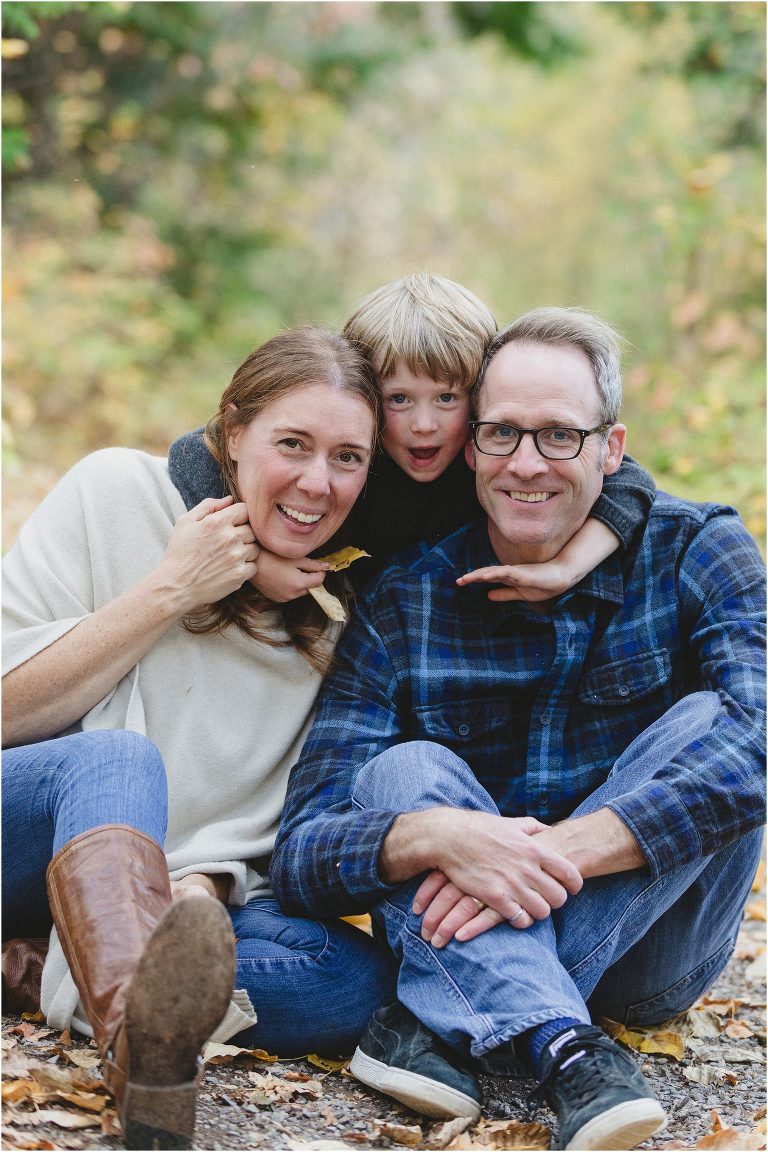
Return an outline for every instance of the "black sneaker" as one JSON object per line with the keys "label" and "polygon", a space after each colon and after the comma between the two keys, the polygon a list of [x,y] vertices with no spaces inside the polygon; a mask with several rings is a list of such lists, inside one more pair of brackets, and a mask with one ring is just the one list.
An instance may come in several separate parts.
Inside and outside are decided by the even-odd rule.
{"label": "black sneaker", "polygon": [[580,1024],[565,1030],[548,1043],[541,1057],[541,1083],[535,1094],[546,1098],[557,1113],[561,1148],[584,1150],[618,1150],[634,1148],[666,1124],[666,1115],[631,1056],[625,1052],[599,1028]]}
{"label": "black sneaker", "polygon": [[481,1093],[475,1077],[457,1066],[457,1058],[414,1016],[397,1000],[376,1011],[367,1025],[351,1061],[350,1070],[358,1080],[427,1116],[439,1118],[470,1117],[474,1122],[479,1118]]}

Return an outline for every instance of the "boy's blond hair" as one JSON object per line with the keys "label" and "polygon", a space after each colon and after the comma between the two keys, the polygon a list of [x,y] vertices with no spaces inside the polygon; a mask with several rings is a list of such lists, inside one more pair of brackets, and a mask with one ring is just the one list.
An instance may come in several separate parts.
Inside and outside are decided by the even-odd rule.
{"label": "boy's blond hair", "polygon": [[492,313],[472,292],[446,277],[419,272],[388,283],[367,296],[344,327],[343,334],[365,347],[381,380],[393,375],[398,359],[413,373],[465,389],[471,387],[481,367],[486,346],[496,333],[497,325]]}

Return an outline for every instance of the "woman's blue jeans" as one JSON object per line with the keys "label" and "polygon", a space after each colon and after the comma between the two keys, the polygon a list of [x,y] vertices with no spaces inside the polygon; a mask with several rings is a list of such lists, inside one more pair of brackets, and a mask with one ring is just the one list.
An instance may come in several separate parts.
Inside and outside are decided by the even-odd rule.
{"label": "woman's blue jeans", "polygon": [[[521,931],[503,923],[469,942],[452,942],[438,951],[420,937],[421,918],[410,910],[419,879],[407,883],[376,906],[374,921],[399,959],[398,998],[433,1031],[458,1050],[481,1058],[536,1024],[567,1016],[585,1021],[602,1016],[634,1025],[654,1025],[686,1009],[705,991],[729,960],[760,855],[762,832],[758,830],[716,853],[654,880],[648,867],[588,880],[581,891],[547,919]],[[371,761],[357,776],[352,799],[360,809],[410,811],[441,805],[498,813],[494,802],[461,759],[440,745],[418,740],[393,747]],[[573,813],[574,817],[598,810],[608,799],[647,779],[659,764],[711,727],[720,702],[714,693],[696,693],[681,701],[631,744],[618,760],[609,779]]]}
{"label": "woman's blue jeans", "polygon": [[[45,887],[45,873],[52,856],[73,837],[91,828],[114,823],[127,824],[147,834],[162,846],[167,825],[167,788],[164,768],[157,748],[143,736],[120,729],[76,734],[3,752],[2,821],[3,938],[47,935],[52,923]],[[284,916],[274,899],[257,897],[244,907],[229,907],[237,942],[237,987],[246,989],[256,1010],[259,1023],[234,1038],[232,1042],[261,1047],[281,1056],[298,1056],[315,1051],[334,1053],[351,1051],[372,1012],[393,995],[396,969],[389,951],[358,930],[340,921],[324,923]]]}

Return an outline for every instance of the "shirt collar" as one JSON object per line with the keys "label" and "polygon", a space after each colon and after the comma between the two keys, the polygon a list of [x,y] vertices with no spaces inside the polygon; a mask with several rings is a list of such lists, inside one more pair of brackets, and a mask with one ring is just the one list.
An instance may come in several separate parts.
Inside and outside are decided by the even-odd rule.
{"label": "shirt collar", "polygon": [[[618,549],[588,574],[574,587],[559,597],[556,603],[562,606],[577,597],[583,596],[620,605],[624,598],[623,551]],[[472,584],[461,589],[461,600],[470,610],[490,619],[492,626],[502,627],[511,617],[518,616],[522,612],[528,615],[534,612],[523,601],[491,601],[487,599],[488,584]],[[487,522],[483,520],[469,530],[465,538],[465,547],[459,560],[464,572],[499,564],[488,535]]]}

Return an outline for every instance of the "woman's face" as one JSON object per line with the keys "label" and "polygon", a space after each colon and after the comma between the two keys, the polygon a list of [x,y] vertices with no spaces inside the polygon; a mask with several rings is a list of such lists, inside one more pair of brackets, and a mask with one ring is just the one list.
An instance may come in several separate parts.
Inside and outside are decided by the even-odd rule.
{"label": "woman's face", "polygon": [[238,484],[255,537],[262,547],[287,558],[302,558],[321,546],[336,532],[350,511],[365,482],[372,449],[375,416],[359,395],[325,383],[306,385],[268,404],[247,426],[235,429],[228,437],[229,456],[237,463]]}

